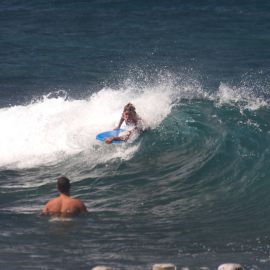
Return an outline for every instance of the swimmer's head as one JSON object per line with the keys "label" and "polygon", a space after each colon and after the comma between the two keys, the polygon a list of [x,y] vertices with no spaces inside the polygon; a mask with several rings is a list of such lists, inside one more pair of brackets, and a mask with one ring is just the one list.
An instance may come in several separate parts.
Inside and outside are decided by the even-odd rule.
{"label": "swimmer's head", "polygon": [[131,103],[127,103],[129,104],[126,104],[123,111],[126,112],[126,111],[131,112],[136,112],[135,106]]}
{"label": "swimmer's head", "polygon": [[70,183],[69,179],[64,176],[60,176],[62,177],[57,178],[57,188],[60,193],[69,194],[71,184]]}
{"label": "swimmer's head", "polygon": [[129,104],[125,105],[122,116],[123,117],[125,121],[134,120],[137,118],[137,115],[135,107],[132,103],[127,103]]}
{"label": "swimmer's head", "polygon": [[128,121],[134,118],[133,113],[128,111],[124,111],[122,116],[125,121]]}

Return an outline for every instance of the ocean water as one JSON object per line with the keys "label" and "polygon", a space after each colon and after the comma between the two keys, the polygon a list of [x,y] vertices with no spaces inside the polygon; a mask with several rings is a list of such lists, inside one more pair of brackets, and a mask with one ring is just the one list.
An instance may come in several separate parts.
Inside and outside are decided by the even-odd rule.
{"label": "ocean water", "polygon": [[[88,269],[96,265],[108,265],[118,269],[150,269],[154,263],[170,262],[191,269],[215,269],[224,262],[238,262],[248,269],[270,269],[270,93],[270,1],[221,1],[103,0],[81,1],[62,0],[36,1],[1,0],[0,5],[0,212],[0,269],[11,270],[53,269],[57,270]],[[62,220],[40,217],[39,213],[46,202],[57,195],[55,178],[63,174],[71,179],[73,196],[84,201],[90,213],[85,217]],[[94,139],[97,133],[117,126],[124,104],[132,102],[151,130],[121,145],[105,145]]]}

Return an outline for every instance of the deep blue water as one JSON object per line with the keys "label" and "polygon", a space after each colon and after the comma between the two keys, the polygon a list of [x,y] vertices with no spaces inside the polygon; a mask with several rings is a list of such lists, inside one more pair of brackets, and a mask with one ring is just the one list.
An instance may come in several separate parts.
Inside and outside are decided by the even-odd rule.
{"label": "deep blue water", "polygon": [[[105,264],[120,269],[150,269],[153,263],[168,262],[191,269],[215,269],[224,262],[239,262],[247,269],[270,269],[270,263],[270,206],[269,186],[270,172],[270,68],[270,3],[266,1],[131,1],[117,0],[81,1],[20,1],[0,1],[0,221],[0,269],[64,269],[88,269],[96,265]],[[38,213],[49,199],[56,196],[56,178],[63,174],[70,178],[72,183],[72,195],[83,200],[91,213],[86,217],[67,220],[55,220],[39,217]],[[105,145],[95,140],[95,134],[112,128],[118,123],[123,106],[131,101],[149,127],[149,131],[121,146]]]}

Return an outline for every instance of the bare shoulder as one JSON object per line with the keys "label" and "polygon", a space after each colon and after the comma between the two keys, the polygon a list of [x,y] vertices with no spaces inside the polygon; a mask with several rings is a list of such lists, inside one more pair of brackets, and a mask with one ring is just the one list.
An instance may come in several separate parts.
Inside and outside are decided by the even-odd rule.
{"label": "bare shoulder", "polygon": [[53,205],[58,204],[60,202],[60,198],[58,197],[56,198],[54,198],[47,202],[48,203],[44,206],[47,207],[45,206],[49,207]]}
{"label": "bare shoulder", "polygon": [[71,198],[71,201],[74,206],[79,208],[83,211],[87,211],[85,204],[79,199],[73,198]]}
{"label": "bare shoulder", "polygon": [[75,198],[71,198],[71,202],[75,204],[81,205],[84,203],[79,199]]}
{"label": "bare shoulder", "polygon": [[58,197],[53,199],[52,199],[46,203],[46,204],[43,208],[42,210],[42,214],[50,214],[53,210],[53,212],[59,208],[60,198]]}
{"label": "bare shoulder", "polygon": [[42,211],[42,214],[47,215],[58,215],[60,214],[65,216],[76,215],[82,213],[86,213],[87,211],[86,207],[82,201],[78,199],[67,196],[60,195],[59,197],[50,200],[44,207]]}

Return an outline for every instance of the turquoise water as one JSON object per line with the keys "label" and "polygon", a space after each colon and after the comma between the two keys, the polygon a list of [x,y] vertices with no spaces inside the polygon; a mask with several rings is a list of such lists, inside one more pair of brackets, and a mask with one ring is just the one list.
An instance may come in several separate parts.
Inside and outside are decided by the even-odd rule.
{"label": "turquoise water", "polygon": [[[270,174],[269,44],[269,3],[265,1],[227,1],[198,3],[194,1],[64,1],[1,1],[0,6],[1,17],[0,64],[0,195],[0,269],[88,269],[96,265],[105,264],[120,269],[150,269],[153,263],[171,262],[180,267],[215,269],[224,262],[239,262],[247,269],[270,269],[269,252],[270,199],[268,195]],[[44,204],[56,194],[56,178],[63,174],[71,179],[73,196],[83,200],[91,213],[85,217],[63,220],[48,219],[38,215]],[[151,130],[123,145],[105,145],[95,139],[97,133],[117,126],[124,104],[132,102]]]}

